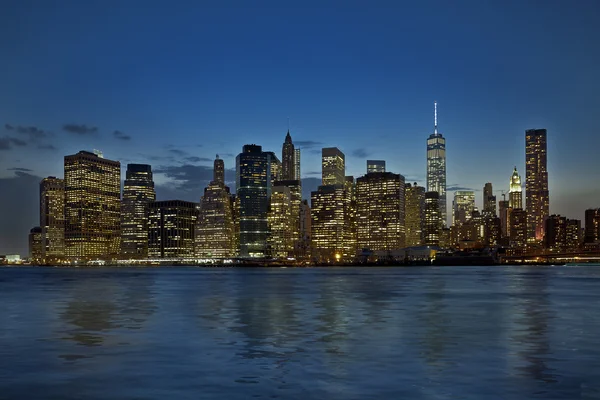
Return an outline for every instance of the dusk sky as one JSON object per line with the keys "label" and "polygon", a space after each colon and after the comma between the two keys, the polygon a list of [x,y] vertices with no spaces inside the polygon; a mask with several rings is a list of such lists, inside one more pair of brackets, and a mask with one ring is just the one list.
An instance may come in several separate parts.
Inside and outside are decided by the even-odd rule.
{"label": "dusk sky", "polygon": [[[385,159],[389,170],[425,185],[426,139],[433,130],[433,102],[438,100],[439,130],[447,139],[448,208],[457,188],[475,189],[479,207],[485,182],[492,182],[499,200],[515,165],[525,182],[525,129],[547,128],[550,212],[581,219],[586,208],[600,207],[599,149],[600,89],[600,1],[518,1],[322,2],[292,2],[110,1],[3,1],[0,33],[0,253],[27,253],[28,230],[39,223],[39,180],[48,175],[63,177],[63,156],[82,150],[100,149],[106,158],[121,161],[124,175],[127,163],[149,163],[153,167],[159,200],[178,199],[197,201],[212,174],[212,162],[217,152],[231,170],[243,144],[255,143],[279,154],[289,124],[293,140],[302,150],[302,173],[306,194],[320,182],[320,147],[338,146],[346,155],[347,175],[364,175],[367,159]],[[230,170],[227,180],[235,181]]]}

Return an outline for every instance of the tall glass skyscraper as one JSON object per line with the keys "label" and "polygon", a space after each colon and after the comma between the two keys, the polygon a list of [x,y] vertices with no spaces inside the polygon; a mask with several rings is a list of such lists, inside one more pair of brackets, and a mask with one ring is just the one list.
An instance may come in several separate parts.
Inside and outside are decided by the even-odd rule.
{"label": "tall glass skyscraper", "polygon": [[540,243],[544,239],[545,221],[549,214],[549,198],[548,183],[547,160],[547,134],[546,129],[531,129],[525,131],[526,141],[526,200],[527,222],[527,238],[528,242]]}
{"label": "tall glass skyscraper", "polygon": [[271,189],[272,155],[267,152],[263,152],[261,146],[252,144],[243,146],[243,150],[236,158],[236,180],[237,196],[239,200],[239,257],[263,257],[267,255],[267,241],[269,233],[268,224],[268,208]]}
{"label": "tall glass skyscraper", "polygon": [[281,180],[293,180],[300,179],[296,176],[295,157],[295,150],[289,130],[288,131],[284,143],[282,147],[282,173]]}
{"label": "tall glass skyscraper", "polygon": [[65,220],[64,213],[65,191],[64,180],[52,176],[43,179],[40,184],[40,215],[41,239],[42,243],[41,246],[42,258],[47,262],[55,261],[63,257],[65,248],[64,235],[64,224]]}
{"label": "tall glass skyscraper", "polygon": [[144,164],[128,164],[126,174],[123,190],[123,195],[121,213],[121,229],[122,235],[121,244],[122,254],[127,257],[138,258],[146,258],[148,255],[148,221],[149,203],[155,201],[156,197],[151,166]]}
{"label": "tall glass skyscraper", "polygon": [[65,156],[64,161],[65,193],[65,257],[77,259],[86,259],[109,258],[119,256],[120,248],[121,174],[120,162],[106,159],[99,154],[81,151],[74,155]]}
{"label": "tall glass skyscraper", "polygon": [[322,148],[322,185],[344,185],[345,179],[345,155],[336,147],[331,148]]}
{"label": "tall glass skyscraper", "polygon": [[443,226],[447,225],[446,194],[446,149],[445,151],[446,139],[438,132],[437,119],[437,101],[434,104],[434,133],[430,135],[427,141],[427,192],[438,192],[439,196],[439,200],[440,214]]}

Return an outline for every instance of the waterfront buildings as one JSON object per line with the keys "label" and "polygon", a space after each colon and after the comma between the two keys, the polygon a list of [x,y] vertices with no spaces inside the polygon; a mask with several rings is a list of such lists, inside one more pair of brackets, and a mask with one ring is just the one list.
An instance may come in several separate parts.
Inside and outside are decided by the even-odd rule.
{"label": "waterfront buildings", "polygon": [[370,172],[356,180],[356,211],[357,245],[358,250],[366,249],[377,251],[381,250],[388,251],[405,247],[405,180],[402,175],[389,172]]}
{"label": "waterfront buildings", "polygon": [[40,183],[40,226],[42,230],[41,235],[41,249],[42,253],[41,258],[47,262],[51,262],[61,259],[65,254],[65,244],[64,240],[65,220],[64,208],[65,200],[65,193],[64,180],[52,176],[43,179]]}
{"label": "waterfront buildings", "polygon": [[298,230],[293,226],[298,222],[299,210],[299,204],[297,209],[292,203],[292,197],[290,188],[283,185],[277,185],[272,188],[270,199],[268,217],[269,233],[269,252],[271,257],[278,258],[286,258],[294,255],[294,248],[297,243],[299,234]]}
{"label": "waterfront buildings", "polygon": [[526,144],[526,203],[528,234],[527,238],[529,242],[536,243],[540,243],[544,238],[545,221],[549,214],[549,198],[548,183],[547,160],[547,134],[546,129],[530,129],[525,132]]}
{"label": "waterfront buildings", "polygon": [[64,161],[65,193],[65,256],[72,259],[102,259],[118,257],[120,250],[120,223],[121,201],[120,162],[103,158],[100,154],[81,151],[73,155],[65,156]]}
{"label": "waterfront buildings", "polygon": [[427,141],[427,192],[438,192],[439,195],[438,204],[440,208],[440,217],[442,225],[446,225],[446,140],[438,131],[437,118],[437,101],[434,104],[434,133],[430,135]]}
{"label": "waterfront buildings", "polygon": [[217,155],[214,161],[213,178],[209,185],[204,189],[204,193],[200,200],[195,236],[196,247],[195,253],[198,258],[227,258],[235,255],[235,235],[232,200],[229,187],[225,185],[224,171],[225,171],[224,161]]}
{"label": "waterfront buildings", "polygon": [[148,254],[149,258],[186,258],[190,259],[194,257],[195,237],[195,228],[197,220],[197,204],[192,202],[177,200],[169,200],[167,201],[157,201],[149,203],[149,217]]}
{"label": "waterfront buildings", "polygon": [[405,216],[406,238],[406,246],[411,247],[420,246],[423,242],[423,226],[425,219],[425,188],[420,186],[415,182],[412,186],[409,182],[405,187]]}
{"label": "waterfront buildings", "polygon": [[527,241],[527,211],[520,209],[516,209],[511,211],[509,218],[510,232],[510,247],[516,250],[515,254],[524,252],[526,247]]}
{"label": "waterfront buildings", "polygon": [[263,152],[261,146],[252,144],[243,146],[243,151],[236,157],[236,188],[239,205],[239,253],[240,257],[265,257],[267,253],[267,241],[269,232],[268,225],[268,206],[272,183],[273,164],[279,163],[271,152]]}
{"label": "waterfront buildings", "polygon": [[475,195],[474,191],[457,191],[454,193],[453,208],[453,225],[458,225],[463,224],[469,221],[472,217],[473,212],[475,209]]}
{"label": "waterfront buildings", "polygon": [[440,242],[440,233],[442,228],[441,213],[439,204],[440,198],[438,191],[425,193],[425,212],[424,235],[424,244],[437,246]]}
{"label": "waterfront buildings", "polygon": [[29,257],[32,262],[37,263],[42,261],[43,257],[42,228],[38,226],[31,229],[29,235],[28,239],[29,245]]}
{"label": "waterfront buildings", "polygon": [[121,243],[122,255],[127,258],[145,259],[148,255],[148,207],[149,203],[155,201],[156,197],[151,166],[146,164],[127,164],[126,177],[123,188],[123,195],[121,211]]}

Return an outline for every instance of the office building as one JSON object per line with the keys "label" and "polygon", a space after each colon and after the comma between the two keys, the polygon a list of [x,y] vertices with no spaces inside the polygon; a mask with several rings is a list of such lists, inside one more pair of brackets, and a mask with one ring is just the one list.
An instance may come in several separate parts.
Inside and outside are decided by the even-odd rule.
{"label": "office building", "polygon": [[65,194],[64,180],[52,176],[43,179],[40,183],[40,226],[42,230],[41,238],[42,242],[42,259],[46,262],[51,262],[60,260],[65,254],[65,244],[64,240],[65,226],[65,216],[64,212]]}
{"label": "office building", "polygon": [[157,201],[149,203],[149,225],[148,248],[149,258],[153,259],[162,258],[170,258],[193,259],[195,255],[195,228],[197,221],[197,204],[192,202],[177,200],[170,200],[166,201]]}
{"label": "office building", "polygon": [[371,172],[357,179],[356,186],[356,211],[357,245],[358,250],[367,249],[374,251],[387,251],[405,247],[405,181],[403,176],[389,172]]}
{"label": "office building", "polygon": [[300,208],[300,247],[297,256],[302,259],[310,257],[311,245],[311,210],[307,200],[302,200]]}
{"label": "office building", "polygon": [[566,232],[567,218],[559,215],[550,215],[545,221],[545,233],[544,244],[547,249],[552,252],[561,252],[565,251],[566,243]]}
{"label": "office building", "polygon": [[311,245],[314,259],[319,262],[333,262],[341,260],[344,253],[346,221],[345,216],[346,209],[345,205],[346,201],[346,196],[344,185],[322,185],[315,191],[311,192]]}
{"label": "office building", "polygon": [[282,165],[282,173],[281,180],[295,180],[299,179],[296,175],[295,155],[295,150],[289,130],[285,138],[284,143],[282,147],[282,157],[281,161]]}
{"label": "office building", "polygon": [[148,257],[148,221],[149,203],[155,201],[156,197],[151,166],[144,164],[127,164],[126,178],[124,184],[121,211],[121,252],[124,257],[143,259]]}
{"label": "office building", "polygon": [[243,146],[243,151],[236,157],[236,188],[239,205],[239,257],[267,257],[268,219],[268,206],[272,183],[272,164],[278,162],[271,152],[263,152],[261,146],[252,144]]}
{"label": "office building", "polygon": [[493,193],[492,183],[487,182],[484,186],[483,193],[483,216],[490,216],[494,217],[497,216],[496,207],[496,197]]}
{"label": "office building", "polygon": [[204,189],[204,193],[200,200],[195,236],[195,253],[198,258],[227,258],[235,255],[235,237],[232,200],[229,187],[225,185],[224,172],[224,162],[217,154],[214,164],[213,178],[209,185]]}
{"label": "office building", "polygon": [[269,252],[271,257],[282,259],[294,256],[294,247],[297,243],[298,233],[294,226],[298,219],[298,215],[299,209],[295,209],[292,204],[291,192],[289,187],[282,185],[273,186],[271,193],[268,216],[269,234],[268,242],[269,244]]}
{"label": "office building", "polygon": [[298,148],[294,150],[294,172],[295,170],[294,180],[298,180],[301,184],[301,150]]}
{"label": "office building", "polygon": [[513,209],[523,209],[522,196],[522,191],[521,178],[517,171],[516,165],[513,172],[513,173],[510,179],[509,190],[509,207]]}
{"label": "office building", "polygon": [[463,224],[469,221],[472,217],[473,212],[475,209],[475,195],[474,191],[457,191],[454,193],[453,208],[453,225],[458,225]]}
{"label": "office building", "polygon": [[520,250],[522,253],[525,249],[527,244],[527,211],[520,209],[515,209],[511,211],[509,218],[510,232],[510,247]]}
{"label": "office building", "polygon": [[419,187],[415,181],[414,186],[409,183],[405,185],[405,209],[406,245],[408,247],[420,246],[423,242],[423,226],[425,219],[425,188],[420,186]]}
{"label": "office building", "polygon": [[600,208],[595,209],[589,209],[585,210],[585,234],[584,239],[585,243],[595,243],[600,242]]}
{"label": "office building", "polygon": [[502,200],[498,202],[499,208],[499,213],[501,228],[501,237],[506,238],[504,237],[509,237],[509,200]]}
{"label": "office building", "polygon": [[294,251],[289,256],[296,256],[301,250],[300,218],[302,198],[302,188],[299,180],[283,180],[275,182],[275,186],[281,187],[285,187],[289,190],[291,206],[290,211],[290,217],[291,219],[289,227],[289,235],[291,235],[292,245]]}
{"label": "office building", "polygon": [[72,259],[105,259],[118,257],[120,250],[121,229],[120,224],[121,201],[120,162],[106,159],[97,154],[85,151],[81,151],[73,155],[65,156],[64,161],[65,193],[65,256]]}
{"label": "office building", "polygon": [[547,160],[547,134],[546,129],[531,129],[526,131],[526,208],[528,220],[528,241],[535,243],[540,243],[544,238],[544,233],[545,221],[549,214],[549,198],[548,183]]}
{"label": "office building", "polygon": [[345,176],[344,191],[344,217],[345,225],[344,232],[345,240],[344,238],[343,258],[346,260],[353,260],[357,253],[357,205],[356,184],[353,176]]}
{"label": "office building", "polygon": [[367,173],[372,173],[377,172],[381,173],[386,172],[386,162],[383,160],[367,160]]}
{"label": "office building", "polygon": [[430,135],[427,141],[427,192],[438,192],[439,196],[440,218],[443,226],[446,226],[446,216],[447,212],[446,207],[446,140],[441,133],[438,132],[437,117],[437,101],[434,104],[434,133]]}
{"label": "office building", "polygon": [[264,152],[269,157],[270,173],[270,187],[274,186],[277,181],[281,180],[282,174],[282,164],[274,152]]}
{"label": "office building", "polygon": [[29,245],[29,258],[32,263],[39,263],[43,261],[43,254],[42,231],[42,227],[35,227],[30,230],[28,239]]}
{"label": "office building", "polygon": [[331,148],[322,148],[322,185],[326,186],[329,185],[344,185],[345,179],[345,155],[336,147]]}
{"label": "office building", "polygon": [[439,245],[440,239],[440,232],[443,227],[443,224],[441,220],[441,213],[439,205],[440,197],[438,192],[434,191],[425,193],[425,212],[424,235],[424,245]]}

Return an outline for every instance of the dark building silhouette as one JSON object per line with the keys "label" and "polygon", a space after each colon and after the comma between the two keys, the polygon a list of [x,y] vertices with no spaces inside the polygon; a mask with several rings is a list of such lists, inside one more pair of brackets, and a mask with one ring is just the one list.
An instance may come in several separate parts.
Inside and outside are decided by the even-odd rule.
{"label": "dark building silhouette", "polygon": [[526,140],[526,198],[527,224],[528,228],[527,240],[533,243],[540,243],[544,238],[545,219],[549,217],[549,198],[548,183],[547,160],[547,134],[546,129],[530,129],[525,132]]}
{"label": "dark building silhouette", "polygon": [[149,203],[156,200],[152,171],[150,165],[142,164],[128,164],[126,174],[123,190],[123,195],[121,211],[121,245],[122,253],[125,257],[138,258],[142,259],[148,257],[148,223]]}
{"label": "dark building silhouette", "polygon": [[150,258],[193,258],[195,253],[195,227],[197,219],[197,204],[192,202],[177,200],[169,200],[167,201],[158,201],[149,203],[149,218],[148,253]]}

